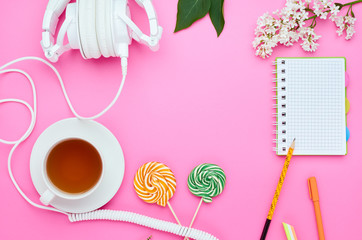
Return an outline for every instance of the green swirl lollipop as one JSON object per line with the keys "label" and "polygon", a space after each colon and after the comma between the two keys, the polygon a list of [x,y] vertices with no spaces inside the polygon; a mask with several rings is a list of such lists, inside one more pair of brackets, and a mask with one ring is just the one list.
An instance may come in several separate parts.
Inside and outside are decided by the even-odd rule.
{"label": "green swirl lollipop", "polygon": [[191,222],[189,227],[191,228],[194,221],[199,210],[201,206],[202,202],[211,203],[213,198],[221,194],[225,187],[226,177],[224,171],[218,165],[205,163],[198,166],[193,169],[188,178],[188,187],[192,194],[201,198],[200,202]]}
{"label": "green swirl lollipop", "polygon": [[224,172],[218,165],[205,163],[198,166],[193,169],[188,178],[188,187],[192,194],[196,196],[201,197],[204,202],[208,203],[212,202],[212,198],[217,196],[222,193],[225,186],[226,177]]}

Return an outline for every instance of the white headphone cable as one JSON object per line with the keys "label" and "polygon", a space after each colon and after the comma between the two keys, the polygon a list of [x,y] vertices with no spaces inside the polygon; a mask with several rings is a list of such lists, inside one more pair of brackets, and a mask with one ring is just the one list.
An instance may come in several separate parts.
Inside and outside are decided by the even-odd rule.
{"label": "white headphone cable", "polygon": [[33,206],[39,208],[43,209],[62,213],[68,215],[68,214],[62,211],[58,210],[54,208],[48,207],[35,203],[29,199],[21,189],[17,183],[14,177],[12,172],[11,165],[12,156],[14,152],[21,142],[22,143],[31,134],[34,128],[36,120],[37,106],[36,95],[36,91],[34,83],[30,75],[23,71],[18,69],[13,69],[1,70],[5,68],[3,67],[0,68],[0,74],[14,72],[20,73],[26,77],[30,83],[32,89],[33,97],[33,103],[34,109],[26,102],[22,100],[9,98],[10,99],[4,99],[0,100],[0,104],[3,103],[8,103],[13,102],[18,103],[24,105],[28,109],[31,114],[31,121],[29,126],[27,130],[21,138],[15,141],[11,141],[0,139],[0,143],[9,144],[15,144],[10,151],[8,158],[8,169],[9,175],[15,187],[22,197],[29,203]]}
{"label": "white headphone cable", "polygon": [[54,71],[58,78],[63,92],[67,102],[73,114],[80,119],[94,119],[99,117],[109,110],[117,100],[120,94],[124,84],[127,70],[127,58],[122,58],[122,71],[123,75],[120,87],[114,99],[103,111],[92,117],[83,117],[76,113],[65,90],[64,84],[60,75],[56,68],[46,61],[37,57],[23,57],[10,62],[0,67],[0,74],[15,72],[24,75],[30,83],[33,95],[33,108],[26,102],[20,99],[14,99],[12,98],[0,100],[0,104],[14,102],[24,105],[29,111],[31,115],[31,121],[28,128],[22,137],[15,141],[0,139],[0,143],[9,144],[14,144],[8,156],[8,170],[10,178],[20,195],[30,204],[35,207],[42,209],[61,213],[67,215],[71,222],[94,220],[108,220],[128,222],[151,228],[158,230],[167,232],[184,237],[188,237],[199,240],[218,240],[217,238],[205,232],[195,229],[186,227],[173,223],[126,211],[110,210],[96,210],[91,212],[75,214],[65,212],[51,207],[47,207],[36,203],[29,199],[21,189],[16,181],[12,172],[11,165],[12,156],[17,147],[24,141],[25,141],[32,132],[35,126],[36,121],[37,107],[36,89],[33,81],[29,74],[24,71],[17,69],[4,69],[7,67],[18,62],[28,60],[36,60],[44,63]]}
{"label": "white headphone cable", "polygon": [[66,101],[72,112],[78,119],[87,120],[92,120],[97,118],[101,116],[109,110],[115,103],[118,99],[123,88],[125,81],[127,73],[127,58],[123,57],[121,58],[122,74],[122,80],[119,88],[116,94],[116,95],[109,105],[103,110],[97,114],[91,117],[85,117],[78,114],[75,110],[73,106],[65,89],[64,83],[59,73],[55,67],[53,65],[41,58],[35,57],[22,57],[24,58],[19,58],[12,61],[0,67],[0,71],[11,65],[16,63],[19,62],[27,60],[34,60],[42,62],[51,68],[55,73],[60,83],[61,87],[62,90],[65,97]]}

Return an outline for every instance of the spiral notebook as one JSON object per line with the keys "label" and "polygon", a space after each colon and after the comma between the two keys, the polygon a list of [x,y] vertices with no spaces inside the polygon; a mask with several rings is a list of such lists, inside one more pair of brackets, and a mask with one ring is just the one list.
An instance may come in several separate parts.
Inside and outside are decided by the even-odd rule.
{"label": "spiral notebook", "polygon": [[295,155],[347,155],[346,132],[346,94],[345,73],[346,59],[342,58],[277,58],[275,63],[276,67],[275,71],[276,77],[276,115],[276,146],[275,150],[278,155],[286,155],[289,146],[295,137],[296,141],[296,147],[294,151]]}

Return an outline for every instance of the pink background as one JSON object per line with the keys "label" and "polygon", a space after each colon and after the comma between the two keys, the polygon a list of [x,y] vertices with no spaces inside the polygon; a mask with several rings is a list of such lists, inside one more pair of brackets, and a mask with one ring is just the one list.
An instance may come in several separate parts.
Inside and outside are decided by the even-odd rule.
{"label": "pink background", "polygon": [[[227,181],[224,192],[211,203],[202,206],[194,226],[210,233],[221,239],[259,239],[284,160],[273,153],[272,98],[272,60],[276,57],[292,57],[345,56],[351,80],[348,90],[348,97],[352,106],[348,118],[348,126],[351,132],[347,156],[326,157],[306,156],[293,158],[269,232],[268,239],[286,239],[281,222],[285,221],[295,227],[298,239],[318,239],[313,206],[308,194],[307,177],[317,176],[326,237],[330,240],[355,239],[359,236],[362,211],[362,173],[361,129],[362,115],[359,106],[362,100],[361,62],[362,58],[362,19],[356,21],[356,34],[352,40],[347,41],[337,36],[335,26],[329,21],[319,21],[316,30],[318,34],[323,36],[319,41],[320,46],[316,53],[310,54],[303,52],[299,46],[276,48],[271,58],[263,60],[255,56],[251,45],[258,16],[282,8],[285,1],[226,1],[224,10],[226,23],[223,33],[218,39],[208,16],[187,29],[174,35],[173,30],[176,22],[177,0],[155,0],[154,4],[164,32],[160,50],[155,53],[136,43],[131,46],[127,80],[120,99],[110,111],[98,120],[115,134],[124,150],[126,162],[125,178],[118,193],[104,208],[132,211],[165,220],[174,221],[169,209],[145,203],[138,198],[133,188],[133,175],[142,164],[149,161],[160,161],[166,164],[173,170],[178,182],[176,193],[170,202],[184,226],[189,223],[199,201],[187,188],[187,178],[192,168],[201,163],[208,162],[219,164],[226,171]],[[0,144],[0,230],[0,239],[131,239],[144,240],[151,234],[155,240],[182,238],[127,223],[98,221],[72,224],[62,215],[34,208],[22,199],[12,184],[7,172],[7,156],[12,146]],[[76,109],[83,115],[92,115],[104,108],[113,97],[121,78],[121,70],[118,59],[83,60],[78,50],[63,55],[55,65],[60,72]],[[19,147],[14,156],[13,167],[15,176],[25,193],[37,203],[39,197],[31,181],[29,169],[29,158],[32,147],[39,134],[56,121],[66,118],[73,117],[62,95],[59,84],[52,71],[38,62],[24,62],[17,66],[29,71],[35,82],[38,93],[38,119],[33,134]],[[0,65],[16,58],[30,55],[44,57],[40,45],[42,19],[47,1],[19,1],[4,1],[0,10]],[[30,117],[24,107],[16,104],[1,104],[0,109],[0,134],[2,138],[16,139],[24,132],[28,125]],[[22,77],[16,74],[7,74],[0,77],[0,98],[17,97],[32,102],[30,87]],[[145,13],[131,0],[132,15],[143,29],[147,29]],[[353,7],[357,18],[362,18],[362,4]]]}

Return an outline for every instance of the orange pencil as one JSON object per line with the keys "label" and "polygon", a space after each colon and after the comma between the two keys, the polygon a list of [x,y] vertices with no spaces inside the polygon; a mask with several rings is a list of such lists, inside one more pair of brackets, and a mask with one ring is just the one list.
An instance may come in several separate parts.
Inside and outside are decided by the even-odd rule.
{"label": "orange pencil", "polygon": [[319,196],[318,192],[316,178],[314,177],[312,177],[308,179],[308,187],[309,189],[310,197],[312,200],[314,205],[316,218],[317,226],[318,230],[319,240],[325,240],[324,232],[323,227],[321,213],[319,201]]}
{"label": "orange pencil", "polygon": [[260,240],[265,240],[272,218],[273,217],[277,202],[282,188],[286,175],[290,162],[295,146],[295,139],[294,137],[292,144],[291,144],[286,157],[281,175],[280,176],[279,180],[273,199],[266,221],[264,225],[263,231]]}

